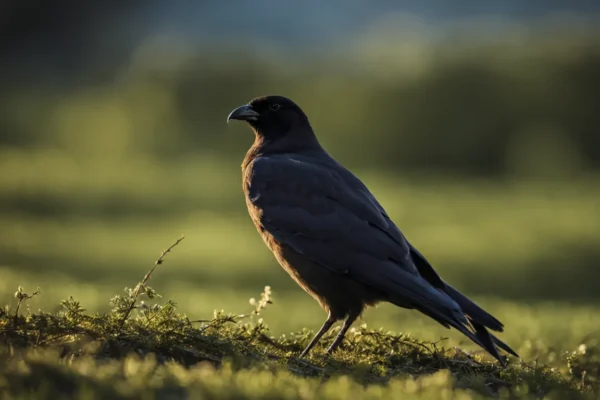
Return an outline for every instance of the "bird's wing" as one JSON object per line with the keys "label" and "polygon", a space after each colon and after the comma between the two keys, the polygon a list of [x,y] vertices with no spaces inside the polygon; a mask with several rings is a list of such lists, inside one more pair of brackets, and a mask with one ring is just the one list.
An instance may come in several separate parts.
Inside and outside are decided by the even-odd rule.
{"label": "bird's wing", "polygon": [[398,305],[419,309],[444,324],[457,321],[466,322],[463,312],[455,301],[443,291],[436,288],[420,276],[410,257],[410,247],[397,229],[381,211],[379,206],[363,184],[348,179],[343,175],[350,172],[334,165],[323,166],[292,155],[278,155],[256,158],[252,164],[246,187],[249,204],[257,209],[261,224],[276,240],[302,254],[317,264],[341,274],[345,274],[383,294],[390,301]]}

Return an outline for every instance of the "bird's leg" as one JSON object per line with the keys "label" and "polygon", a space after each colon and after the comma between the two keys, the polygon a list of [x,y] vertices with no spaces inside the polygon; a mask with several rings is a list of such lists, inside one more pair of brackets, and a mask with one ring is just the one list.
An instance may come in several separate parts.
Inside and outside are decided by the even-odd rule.
{"label": "bird's leg", "polygon": [[346,333],[352,324],[358,316],[358,314],[356,315],[350,314],[346,319],[343,324],[338,334],[327,350],[327,353],[330,354],[337,349],[337,348],[341,343]]}
{"label": "bird's leg", "polygon": [[335,321],[332,317],[330,312],[327,319],[308,345],[299,356],[301,358],[305,356],[314,346],[319,340],[331,327]]}

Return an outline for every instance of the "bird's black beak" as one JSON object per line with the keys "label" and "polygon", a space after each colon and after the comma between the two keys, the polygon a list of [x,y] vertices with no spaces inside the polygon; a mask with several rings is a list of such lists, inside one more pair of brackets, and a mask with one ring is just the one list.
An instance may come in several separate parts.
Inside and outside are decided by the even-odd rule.
{"label": "bird's black beak", "polygon": [[249,121],[256,121],[260,115],[260,114],[253,109],[250,105],[244,105],[235,109],[228,115],[227,120],[227,124],[231,120],[236,119],[234,120]]}

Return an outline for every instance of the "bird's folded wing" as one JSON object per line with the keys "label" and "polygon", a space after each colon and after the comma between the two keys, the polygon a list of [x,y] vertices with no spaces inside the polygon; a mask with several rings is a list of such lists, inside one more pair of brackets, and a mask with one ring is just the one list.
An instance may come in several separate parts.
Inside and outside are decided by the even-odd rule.
{"label": "bird's folded wing", "polygon": [[392,230],[396,226],[390,226],[364,186],[342,178],[340,173],[334,168],[287,157],[263,157],[254,161],[248,192],[249,201],[257,208],[264,228],[280,242],[292,248],[323,267],[351,277],[391,297],[392,301],[413,307],[418,305],[437,310],[441,308],[456,310],[458,306],[444,293],[435,288],[419,275],[410,258],[410,250],[406,242]]}

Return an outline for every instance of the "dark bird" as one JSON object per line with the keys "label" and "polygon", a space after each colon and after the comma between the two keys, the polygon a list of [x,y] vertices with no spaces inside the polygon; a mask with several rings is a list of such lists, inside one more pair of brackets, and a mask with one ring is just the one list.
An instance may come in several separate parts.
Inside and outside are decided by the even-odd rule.
{"label": "dark bird", "polygon": [[292,101],[282,96],[268,96],[257,98],[231,112],[226,120],[246,120],[256,137],[242,164],[243,188],[250,217],[264,241],[284,269],[305,291],[318,301],[329,317],[300,356],[305,356],[336,321],[343,320],[343,325],[326,352],[332,352],[340,345],[348,329],[366,307],[385,301],[404,308],[418,310],[447,328],[454,327],[505,365],[505,358],[499,354],[498,348],[518,357],[514,351],[487,330],[502,332],[503,324],[441,278],[422,254],[410,244],[363,182],[329,155],[320,144],[304,112]]}

